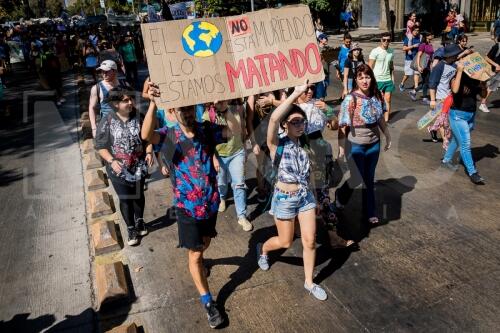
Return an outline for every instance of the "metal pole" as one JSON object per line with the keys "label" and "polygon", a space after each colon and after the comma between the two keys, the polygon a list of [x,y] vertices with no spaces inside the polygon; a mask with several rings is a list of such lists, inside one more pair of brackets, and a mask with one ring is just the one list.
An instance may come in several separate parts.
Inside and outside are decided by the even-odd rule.
{"label": "metal pole", "polygon": [[251,4],[251,10],[253,13],[254,9],[254,0],[250,0]]}

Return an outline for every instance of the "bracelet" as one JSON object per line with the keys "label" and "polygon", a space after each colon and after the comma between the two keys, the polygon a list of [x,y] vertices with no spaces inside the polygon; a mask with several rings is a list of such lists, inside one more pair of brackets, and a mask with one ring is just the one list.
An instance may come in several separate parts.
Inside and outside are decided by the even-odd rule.
{"label": "bracelet", "polygon": [[154,153],[150,152],[146,152],[146,155],[150,154],[151,155]]}
{"label": "bracelet", "polygon": [[107,163],[111,165],[113,162],[114,161],[118,160],[116,158],[112,158],[110,162]]}

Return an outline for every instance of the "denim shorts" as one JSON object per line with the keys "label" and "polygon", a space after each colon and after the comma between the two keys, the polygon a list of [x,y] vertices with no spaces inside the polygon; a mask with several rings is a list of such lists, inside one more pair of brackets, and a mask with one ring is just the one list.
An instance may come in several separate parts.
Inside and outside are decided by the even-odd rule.
{"label": "denim shorts", "polygon": [[269,212],[273,216],[278,219],[282,219],[282,220],[295,218],[300,212],[304,212],[316,208],[316,201],[314,196],[310,190],[306,189],[301,189],[295,192],[289,193],[285,193],[276,188],[275,188],[273,196],[271,203],[271,208]]}

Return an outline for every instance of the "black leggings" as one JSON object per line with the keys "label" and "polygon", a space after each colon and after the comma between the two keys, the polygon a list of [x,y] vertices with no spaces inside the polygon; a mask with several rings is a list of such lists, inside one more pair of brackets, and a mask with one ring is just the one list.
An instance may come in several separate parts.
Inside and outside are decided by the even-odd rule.
{"label": "black leggings", "polygon": [[144,178],[139,181],[135,183],[129,183],[125,184],[121,181],[110,177],[111,181],[116,192],[119,198],[120,208],[121,213],[124,220],[128,227],[135,227],[135,218],[143,218],[145,202],[144,189]]}

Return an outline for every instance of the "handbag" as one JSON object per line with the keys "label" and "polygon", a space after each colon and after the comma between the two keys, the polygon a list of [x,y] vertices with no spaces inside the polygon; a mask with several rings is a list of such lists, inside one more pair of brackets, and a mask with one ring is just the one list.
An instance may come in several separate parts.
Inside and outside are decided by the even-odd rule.
{"label": "handbag", "polygon": [[[427,66],[429,61],[429,57],[428,54],[424,53],[422,53],[420,60],[421,67],[425,69]],[[411,63],[410,68],[415,71],[418,71],[418,65],[417,61],[418,57],[416,56],[415,56]]]}

